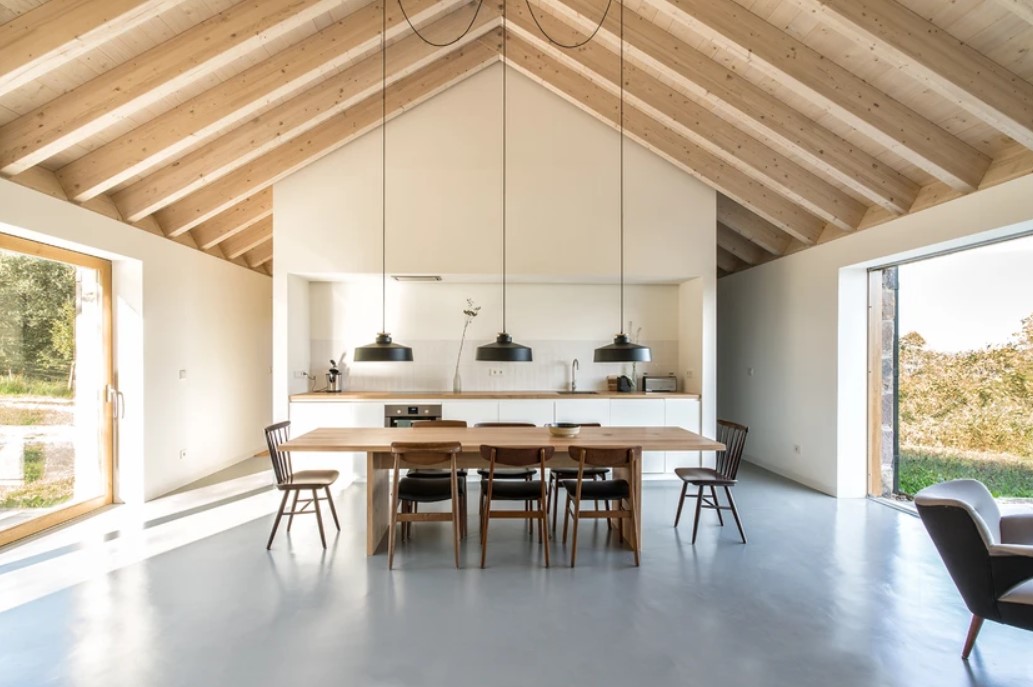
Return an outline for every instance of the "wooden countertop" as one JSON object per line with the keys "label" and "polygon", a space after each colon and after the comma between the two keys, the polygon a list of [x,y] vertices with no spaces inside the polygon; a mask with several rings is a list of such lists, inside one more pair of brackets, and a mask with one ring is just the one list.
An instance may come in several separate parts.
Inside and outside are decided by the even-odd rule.
{"label": "wooden countertop", "polygon": [[337,393],[313,392],[290,395],[291,402],[349,402],[371,400],[393,401],[398,400],[437,400],[534,399],[585,399],[634,398],[665,398],[698,399],[700,395],[683,393],[669,393],[617,392],[601,391],[590,394],[586,393],[570,394],[557,391],[545,390],[541,391],[473,391],[457,393],[443,391],[435,392],[420,391],[414,392],[346,391]]}

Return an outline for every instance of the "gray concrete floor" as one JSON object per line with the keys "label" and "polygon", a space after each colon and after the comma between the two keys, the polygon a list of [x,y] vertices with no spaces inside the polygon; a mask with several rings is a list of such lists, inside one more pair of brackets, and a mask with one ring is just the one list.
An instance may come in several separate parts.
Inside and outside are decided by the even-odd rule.
{"label": "gray concrete floor", "polygon": [[606,543],[605,525],[583,529],[576,570],[564,566],[567,548],[556,544],[553,569],[542,569],[540,551],[515,520],[493,522],[487,570],[479,570],[476,523],[464,545],[465,570],[453,569],[446,524],[418,524],[416,540],[399,551],[394,572],[386,571],[386,556],[364,557],[364,501],[362,486],[345,488],[336,498],[345,529],[321,550],[312,517],[297,520],[289,537],[281,531],[270,553],[263,548],[273,516],[269,514],[0,613],[0,685],[149,686],[345,684],[366,686],[653,685],[920,686],[1033,685],[1033,634],[988,622],[968,664],[958,658],[969,617],[917,518],[869,501],[832,499],[748,466],[736,493],[751,543],[742,546],[731,522],[722,529],[707,512],[696,547],[690,545],[691,517],[677,530],[671,528],[679,486],[669,483],[646,484],[642,568],[633,568],[630,554]]}

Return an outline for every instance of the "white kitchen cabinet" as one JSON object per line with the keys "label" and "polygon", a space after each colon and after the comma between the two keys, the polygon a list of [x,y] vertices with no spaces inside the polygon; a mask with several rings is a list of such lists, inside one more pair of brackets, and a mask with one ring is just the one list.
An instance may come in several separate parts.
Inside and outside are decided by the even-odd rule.
{"label": "white kitchen cabinet", "polygon": [[[663,398],[653,399],[633,398],[635,399],[610,399],[610,426],[660,427],[665,426],[666,420],[665,400]],[[665,472],[665,451],[644,451],[642,459],[643,463],[642,470],[644,474],[657,474]]]}
{"label": "white kitchen cabinet", "polygon": [[604,426],[611,424],[610,399],[603,399],[570,398],[572,399],[560,399],[555,402],[555,422],[598,423]]}
{"label": "white kitchen cabinet", "polygon": [[[481,422],[499,422],[499,400],[447,400],[442,402],[442,419],[451,420],[465,420],[470,427]],[[424,401],[424,403],[432,403],[435,401]]]}
{"label": "white kitchen cabinet", "polygon": [[[669,398],[665,398],[665,425],[671,427],[680,427],[696,433],[700,433],[700,400],[696,398]],[[671,474],[676,467],[696,467],[700,465],[701,452],[666,451],[665,471]]]}
{"label": "white kitchen cabinet", "polygon": [[[384,425],[383,412],[384,404],[377,402],[296,402],[290,404],[291,436],[297,436],[320,427],[380,427]],[[337,452],[331,453],[294,451],[292,455],[292,462],[295,470],[327,468],[338,469],[342,475],[338,486],[348,483],[354,479],[364,480],[366,469],[366,453]]]}
{"label": "white kitchen cabinet", "polygon": [[554,422],[554,401],[550,399],[504,399],[499,401],[498,422],[528,422],[540,426]]}

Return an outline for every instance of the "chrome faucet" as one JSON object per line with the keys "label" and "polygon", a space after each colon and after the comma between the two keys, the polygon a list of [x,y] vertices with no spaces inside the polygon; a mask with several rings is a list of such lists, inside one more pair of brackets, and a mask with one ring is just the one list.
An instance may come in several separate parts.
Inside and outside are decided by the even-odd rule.
{"label": "chrome faucet", "polygon": [[576,372],[579,368],[579,362],[577,358],[574,358],[572,362],[571,371],[571,377],[570,392],[576,392],[577,388],[576,377]]}

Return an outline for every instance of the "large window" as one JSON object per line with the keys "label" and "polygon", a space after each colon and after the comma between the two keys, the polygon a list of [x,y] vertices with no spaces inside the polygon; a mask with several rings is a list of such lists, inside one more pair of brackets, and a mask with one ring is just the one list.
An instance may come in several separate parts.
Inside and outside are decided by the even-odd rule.
{"label": "large window", "polygon": [[112,499],[111,274],[110,262],[0,233],[0,545],[9,542],[109,503]]}

